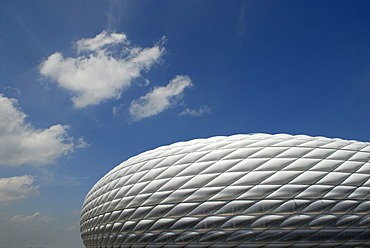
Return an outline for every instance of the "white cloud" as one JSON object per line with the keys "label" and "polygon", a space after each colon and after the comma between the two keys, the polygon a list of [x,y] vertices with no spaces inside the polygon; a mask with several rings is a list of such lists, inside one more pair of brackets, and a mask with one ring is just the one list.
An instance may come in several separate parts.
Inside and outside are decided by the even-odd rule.
{"label": "white cloud", "polygon": [[89,148],[90,146],[90,144],[85,141],[84,139],[85,138],[79,137],[75,144],[75,148],[84,149]]}
{"label": "white cloud", "polygon": [[198,109],[191,109],[187,108],[179,114],[182,116],[190,116],[197,117],[201,116],[205,114],[209,114],[211,110],[212,109],[208,106],[207,105],[203,106]]}
{"label": "white cloud", "polygon": [[[73,143],[73,138],[69,136],[67,132],[68,126],[57,124],[45,129],[35,129],[31,127],[31,124],[26,122],[26,115],[18,108],[16,99],[8,98],[0,94],[0,166],[17,166],[26,164],[33,165],[46,165],[54,162],[59,157],[73,151],[76,145]],[[82,139],[78,141],[79,144],[83,145]]]}
{"label": "white cloud", "polygon": [[[57,82],[60,87],[72,92],[72,100],[76,108],[83,108],[92,105],[98,104],[105,100],[119,97],[131,84],[134,79],[140,77],[143,71],[148,71],[152,65],[160,61],[161,56],[164,54],[164,49],[158,44],[148,48],[144,48],[136,46],[130,46],[125,34],[121,33],[108,33],[104,31],[93,38],[79,40],[75,43],[78,52],[86,52],[76,57],[70,57],[64,58],[61,53],[55,53],[51,55],[44,61],[40,64],[40,72],[43,76],[48,77]],[[113,52],[114,48],[116,52]]]}
{"label": "white cloud", "polygon": [[136,121],[152,116],[156,115],[167,109],[175,104],[177,98],[187,87],[191,86],[191,79],[186,76],[177,76],[173,79],[172,79],[168,85],[163,87],[155,87],[152,91],[141,97],[137,100],[132,101],[131,105],[129,109],[130,114],[133,120]]}
{"label": "white cloud", "polygon": [[128,42],[127,39],[126,35],[122,33],[108,33],[105,31],[101,32],[103,33],[98,34],[95,38],[78,40],[76,43],[77,49],[79,52],[84,51],[94,51],[102,49],[104,46],[109,45],[115,44],[126,43]]}
{"label": "white cloud", "polygon": [[80,228],[80,222],[76,222],[76,223],[66,227],[65,230],[73,232],[79,232]]}
{"label": "white cloud", "polygon": [[125,105],[123,104],[121,104],[117,106],[113,106],[112,111],[113,116],[117,116],[116,117],[120,115],[121,111]]}
{"label": "white cloud", "polygon": [[54,218],[48,215],[44,215],[37,212],[35,213],[30,215],[16,215],[12,217],[8,220],[11,220],[9,221],[15,224],[40,224],[49,222],[53,220],[54,220]]}
{"label": "white cloud", "polygon": [[0,203],[6,204],[26,198],[30,196],[36,195],[39,193],[38,188],[38,186],[33,185],[33,181],[34,181],[33,177],[29,175],[22,175],[24,176],[20,176],[5,178],[0,178]]}

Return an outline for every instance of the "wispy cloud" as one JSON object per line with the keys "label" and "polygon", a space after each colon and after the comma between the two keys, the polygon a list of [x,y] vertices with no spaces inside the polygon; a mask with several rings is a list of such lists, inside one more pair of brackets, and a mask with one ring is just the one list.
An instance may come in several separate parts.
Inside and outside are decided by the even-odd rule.
{"label": "wispy cloud", "polygon": [[60,156],[68,154],[81,145],[85,147],[86,143],[82,139],[75,143],[73,139],[67,132],[69,126],[58,124],[45,129],[33,129],[30,123],[26,122],[26,114],[21,111],[17,104],[17,100],[12,98],[8,98],[0,94],[0,166],[16,166],[28,164],[29,165],[45,165],[53,163]]}
{"label": "wispy cloud", "polygon": [[76,44],[78,52],[85,51],[98,51],[102,49],[106,46],[109,45],[113,45],[122,43],[124,44],[128,44],[127,37],[125,34],[121,33],[108,33],[104,31],[103,32],[97,35],[96,37],[88,39],[81,39],[76,42]]}
{"label": "wispy cloud", "polygon": [[121,111],[125,105],[123,104],[121,104],[117,106],[113,106],[112,111],[113,116],[119,116]]}
{"label": "wispy cloud", "polygon": [[22,95],[22,91],[18,88],[7,86],[8,87],[4,87],[4,92],[6,92],[16,96],[20,96]]}
{"label": "wispy cloud", "polygon": [[188,116],[199,117],[205,114],[209,114],[211,112],[211,108],[209,106],[205,105],[206,106],[203,106],[198,109],[193,109],[187,108],[180,113],[181,116]]}
{"label": "wispy cloud", "polygon": [[91,105],[95,105],[109,99],[118,98],[131,84],[133,80],[141,76],[143,71],[148,71],[154,64],[159,62],[165,51],[161,44],[146,48],[131,45],[125,34],[121,33],[109,33],[104,31],[93,38],[79,40],[74,44],[78,53],[76,57],[69,57],[65,58],[62,54],[57,52],[51,55],[44,61],[40,65],[40,72],[43,76],[48,77],[57,82],[60,87],[72,92],[72,100],[76,108],[83,108]]}
{"label": "wispy cloud", "polygon": [[24,176],[20,176],[5,178],[0,178],[0,203],[7,204],[38,194],[39,193],[38,188],[39,187],[33,184],[34,180],[32,176],[30,175],[22,175]]}
{"label": "wispy cloud", "polygon": [[16,215],[10,218],[9,221],[15,224],[38,224],[47,223],[53,220],[54,220],[54,218],[48,215],[45,215],[38,212],[33,213],[35,214],[27,215]]}
{"label": "wispy cloud", "polygon": [[137,100],[132,101],[129,111],[133,121],[138,121],[142,119],[156,115],[171,107],[175,105],[179,96],[180,96],[187,87],[191,86],[191,79],[186,76],[177,76],[171,80],[167,86],[154,88],[152,91],[141,97]]}

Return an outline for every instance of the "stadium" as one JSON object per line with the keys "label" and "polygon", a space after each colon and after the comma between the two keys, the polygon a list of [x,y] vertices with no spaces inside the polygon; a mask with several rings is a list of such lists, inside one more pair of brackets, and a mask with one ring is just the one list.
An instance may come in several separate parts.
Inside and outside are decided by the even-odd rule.
{"label": "stadium", "polygon": [[302,135],[274,134],[240,134],[242,135],[222,136],[180,142],[150,150],[130,158],[117,166],[96,183],[87,195],[82,208],[80,227],[82,239],[87,248],[117,247],[315,247],[370,247],[370,161],[370,143]]}

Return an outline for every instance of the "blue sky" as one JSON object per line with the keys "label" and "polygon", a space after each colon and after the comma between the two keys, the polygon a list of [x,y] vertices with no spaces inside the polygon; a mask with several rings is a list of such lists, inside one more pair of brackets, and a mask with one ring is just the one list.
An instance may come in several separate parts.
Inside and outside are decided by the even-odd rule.
{"label": "blue sky", "polygon": [[96,181],[116,165],[134,155],[159,146],[195,138],[256,132],[302,134],[370,141],[370,1],[364,1],[162,1],[35,1],[0,1],[0,244],[0,248],[16,247],[83,248],[79,235],[79,211],[86,194]]}

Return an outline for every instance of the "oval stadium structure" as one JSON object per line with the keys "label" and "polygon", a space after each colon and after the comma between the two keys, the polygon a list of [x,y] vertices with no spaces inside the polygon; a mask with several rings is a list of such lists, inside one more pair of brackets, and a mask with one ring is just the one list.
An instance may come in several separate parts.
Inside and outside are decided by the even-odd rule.
{"label": "oval stadium structure", "polygon": [[81,213],[81,235],[86,248],[149,247],[370,247],[370,143],[301,135],[270,134],[251,134],[208,138],[176,143],[145,152],[131,158],[114,168],[95,185],[86,196]]}

